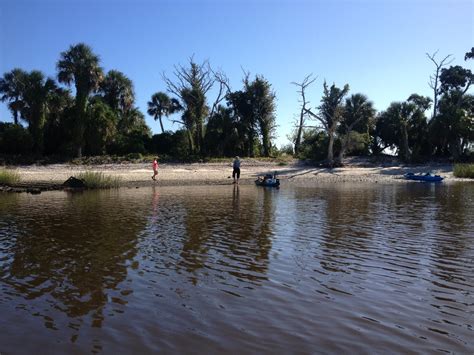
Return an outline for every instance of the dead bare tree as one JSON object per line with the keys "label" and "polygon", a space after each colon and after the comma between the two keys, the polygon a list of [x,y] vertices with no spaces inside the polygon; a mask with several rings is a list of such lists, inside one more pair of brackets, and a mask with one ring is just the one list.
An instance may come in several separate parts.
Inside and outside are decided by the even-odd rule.
{"label": "dead bare tree", "polygon": [[[174,120],[173,122],[181,123],[187,129],[189,136],[190,148],[194,153],[194,145],[198,153],[203,153],[204,127],[206,118],[214,114],[220,102],[224,100],[227,94],[230,90],[229,81],[225,74],[221,71],[214,71],[211,67],[207,59],[201,64],[197,64],[193,57],[189,57],[189,67],[178,65],[174,66],[173,79],[163,73],[162,76],[166,84],[168,92],[176,96],[179,100],[183,110],[182,120]],[[218,94],[212,105],[210,111],[207,102],[207,94],[217,82],[219,86]]]}
{"label": "dead bare tree", "polygon": [[178,97],[182,99],[182,90],[190,87],[194,85],[199,85],[199,87],[204,94],[210,90],[214,83],[213,76],[211,75],[212,71],[208,60],[206,60],[201,64],[194,63],[194,58],[190,56],[189,61],[190,67],[186,68],[181,65],[175,65],[173,74],[175,75],[176,83],[163,73],[162,76],[167,86],[167,90]]}
{"label": "dead bare tree", "polygon": [[426,53],[426,55],[434,64],[436,68],[434,74],[430,75],[430,80],[428,84],[433,90],[433,111],[432,118],[436,117],[438,104],[439,88],[438,90],[439,83],[439,79],[440,73],[442,68],[448,65],[453,62],[454,58],[449,58],[453,55],[450,54],[445,57],[439,62],[436,61],[436,57],[438,50],[432,54]]}
{"label": "dead bare tree", "polygon": [[323,96],[321,100],[321,104],[318,108],[319,113],[315,113],[310,109],[305,109],[305,112],[312,118],[320,122],[328,136],[328,147],[327,164],[330,168],[334,166],[334,154],[333,154],[336,131],[340,123],[343,119],[343,114],[345,109],[342,103],[345,96],[349,91],[349,85],[346,83],[342,89],[335,86],[335,83],[329,87],[325,81],[323,85]]}
{"label": "dead bare tree", "polygon": [[219,104],[226,98],[227,94],[231,92],[231,90],[228,77],[227,77],[223,71],[219,70],[217,71],[212,71],[214,78],[214,82],[217,82],[219,86],[218,93],[212,106],[212,108],[209,117],[212,117],[213,115],[216,111]]}
{"label": "dead bare tree", "polygon": [[294,145],[295,154],[298,154],[300,149],[303,130],[303,128],[305,125],[305,119],[307,115],[307,106],[310,102],[306,98],[305,91],[307,87],[311,85],[315,80],[316,82],[317,77],[311,78],[313,74],[310,74],[305,77],[301,83],[293,82],[291,84],[295,85],[299,88],[297,92],[301,95],[300,103],[301,101],[301,108],[300,112],[299,123],[297,127],[297,133]]}

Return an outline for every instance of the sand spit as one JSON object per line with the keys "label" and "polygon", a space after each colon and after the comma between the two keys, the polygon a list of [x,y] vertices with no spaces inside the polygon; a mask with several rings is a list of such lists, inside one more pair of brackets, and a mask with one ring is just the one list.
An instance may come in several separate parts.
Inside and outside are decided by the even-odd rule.
{"label": "sand spit", "polygon": [[[232,171],[231,162],[227,163],[203,163],[181,164],[161,163],[159,169],[158,178],[156,182],[151,179],[152,173],[151,164],[145,163],[112,164],[81,166],[66,164],[55,164],[43,166],[33,165],[16,167],[22,179],[17,187],[24,188],[38,188],[42,190],[56,189],[61,188],[62,183],[71,176],[76,176],[81,172],[88,171],[101,172],[106,175],[115,176],[121,179],[123,186],[146,186],[223,185],[232,183]],[[405,165],[395,164],[383,164],[377,165],[362,161],[354,160],[348,163],[343,167],[331,169],[313,166],[296,161],[285,164],[242,159],[240,184],[252,184],[256,177],[263,174],[276,172],[282,184],[303,183],[307,185],[322,183],[364,182],[371,183],[416,183],[404,179],[403,174],[407,172],[431,172],[443,176],[446,183],[458,181],[473,181],[468,179],[458,179],[453,176],[452,165],[446,164]]]}

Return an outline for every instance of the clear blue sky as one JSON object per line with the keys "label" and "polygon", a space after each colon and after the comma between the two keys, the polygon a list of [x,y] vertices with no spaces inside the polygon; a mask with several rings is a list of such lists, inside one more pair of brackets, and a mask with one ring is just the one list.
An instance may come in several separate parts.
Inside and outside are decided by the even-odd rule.
{"label": "clear blue sky", "polygon": [[[185,64],[191,55],[198,62],[208,59],[213,67],[222,69],[229,76],[233,90],[241,89],[242,67],[253,75],[260,74],[270,81],[277,96],[278,146],[289,142],[286,137],[292,128],[292,122],[299,110],[298,95],[292,81],[301,81],[309,72],[319,77],[308,94],[313,107],[319,104],[324,79],[341,87],[348,82],[351,89],[350,93],[363,92],[373,101],[377,110],[383,110],[393,101],[403,101],[412,93],[432,95],[427,83],[434,67],[424,54],[439,49],[439,57],[453,53],[455,63],[474,69],[472,64],[463,61],[464,54],[474,45],[474,0],[273,0],[213,0],[209,1],[113,0],[0,0],[0,75],[16,67],[28,70],[38,69],[50,76],[56,77],[56,65],[60,52],[79,42],[86,42],[100,57],[104,70],[117,69],[126,74],[134,83],[138,107],[146,114],[146,104],[152,94],[166,89],[160,73],[172,74],[174,64]],[[11,121],[11,115],[5,104],[0,103],[0,121]],[[159,123],[147,116],[147,121],[153,132],[159,134]],[[180,127],[167,121],[165,128],[174,130]]]}

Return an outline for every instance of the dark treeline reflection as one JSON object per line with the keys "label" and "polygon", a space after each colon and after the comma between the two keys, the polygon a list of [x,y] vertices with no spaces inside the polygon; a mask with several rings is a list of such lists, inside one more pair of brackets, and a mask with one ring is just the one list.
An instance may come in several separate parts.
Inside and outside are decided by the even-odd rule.
{"label": "dark treeline reflection", "polygon": [[154,269],[161,269],[162,274],[169,274],[171,264],[177,273],[184,274],[194,285],[210,278],[225,285],[237,280],[255,283],[265,279],[271,245],[272,231],[272,224],[274,213],[271,191],[257,191],[236,185],[225,189],[208,187],[199,189],[185,188],[182,194],[174,196],[164,195],[155,188],[152,212],[149,217],[147,229],[142,239],[144,246],[143,250],[148,260],[152,260]]}
{"label": "dark treeline reflection", "polygon": [[[128,201],[116,198],[113,192],[107,193],[86,192],[69,194],[65,199],[63,193],[51,193],[48,197],[23,195],[10,197],[7,203],[1,204],[0,213],[0,242],[3,247],[4,259],[8,260],[1,269],[2,282],[11,287],[8,293],[21,296],[28,301],[47,297],[55,300],[47,302],[56,310],[66,313],[69,319],[91,314],[94,326],[100,327],[104,318],[103,307],[108,301],[108,293],[127,278],[127,266],[136,254],[137,235],[146,221],[139,213],[123,213],[130,210]],[[120,305],[126,303],[126,291],[112,300]],[[54,318],[44,315],[45,325],[54,328]],[[41,306],[42,312],[31,309],[37,315],[50,313]]]}
{"label": "dark treeline reflection", "polygon": [[[430,353],[438,351],[464,353],[472,347],[472,316],[474,233],[474,184],[418,184],[385,185],[352,184],[284,185],[278,190],[248,186],[216,186],[156,187],[79,193],[49,192],[38,195],[0,194],[0,330],[0,344],[7,344],[6,351],[34,352],[36,347],[58,344],[51,352],[67,353],[72,342],[81,354],[92,351],[139,353],[188,353],[194,350],[209,353],[244,349],[257,353],[265,352],[267,344],[275,345],[276,352],[287,353],[299,348],[305,353],[317,348],[330,353],[388,351]],[[29,333],[32,346],[23,343],[23,333]]]}

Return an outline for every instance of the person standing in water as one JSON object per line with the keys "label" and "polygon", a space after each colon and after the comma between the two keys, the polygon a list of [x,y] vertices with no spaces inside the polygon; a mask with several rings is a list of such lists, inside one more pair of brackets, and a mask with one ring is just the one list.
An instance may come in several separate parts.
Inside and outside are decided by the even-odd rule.
{"label": "person standing in water", "polygon": [[153,162],[153,173],[154,171],[152,178],[152,179],[156,181],[156,180],[155,176],[156,177],[158,173],[158,166],[159,168],[158,161],[158,157],[156,157]]}
{"label": "person standing in water", "polygon": [[238,184],[240,176],[240,166],[241,162],[238,156],[236,156],[233,162],[233,171],[232,176],[234,180],[233,182],[234,184]]}

